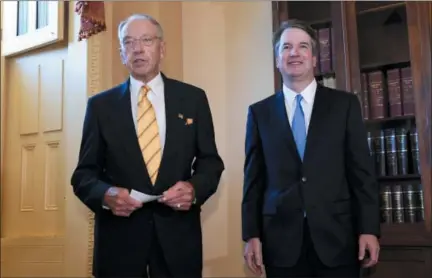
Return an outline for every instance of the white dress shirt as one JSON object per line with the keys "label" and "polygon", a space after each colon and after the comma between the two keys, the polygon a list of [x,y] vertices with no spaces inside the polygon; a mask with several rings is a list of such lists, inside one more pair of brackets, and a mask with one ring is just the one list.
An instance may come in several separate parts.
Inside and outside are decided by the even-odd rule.
{"label": "white dress shirt", "polygon": [[[152,89],[148,94],[148,99],[152,104],[154,108],[156,116],[156,120],[158,125],[162,151],[163,153],[165,143],[166,129],[165,107],[164,86],[163,80],[160,72],[156,77],[146,84]],[[130,93],[132,114],[133,116],[135,128],[137,131],[137,120],[138,98],[141,87],[145,85],[143,82],[136,79],[130,76]]]}
{"label": "white dress shirt", "polygon": [[[308,129],[311,117],[314,100],[317,86],[318,85],[315,79],[300,93],[302,95],[301,106],[302,106],[305,117],[306,132],[308,132]],[[297,103],[296,101],[296,97],[298,93],[288,88],[284,83],[283,87],[283,91],[285,103],[286,108],[289,122],[292,128],[292,123]]]}

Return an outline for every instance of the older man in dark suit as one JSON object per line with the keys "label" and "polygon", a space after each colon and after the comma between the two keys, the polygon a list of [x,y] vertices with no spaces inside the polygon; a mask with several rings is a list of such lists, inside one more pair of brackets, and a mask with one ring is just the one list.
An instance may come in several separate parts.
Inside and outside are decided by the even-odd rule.
{"label": "older man in dark suit", "polygon": [[[72,186],[77,197],[95,213],[94,276],[102,277],[202,277],[202,235],[200,217],[201,206],[216,192],[224,165],[217,151],[211,112],[205,92],[200,88],[168,78],[160,72],[160,64],[165,52],[162,28],[156,20],[147,15],[133,15],[119,25],[119,36],[122,60],[130,73],[130,77],[122,84],[90,98],[87,107],[78,164],[72,178]],[[151,195],[164,195],[157,201],[142,203],[130,196],[132,190]]]}

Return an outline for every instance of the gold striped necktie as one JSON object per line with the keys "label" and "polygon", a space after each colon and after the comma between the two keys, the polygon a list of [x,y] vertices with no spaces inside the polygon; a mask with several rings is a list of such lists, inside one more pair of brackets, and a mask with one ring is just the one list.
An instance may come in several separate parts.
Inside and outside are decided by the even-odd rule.
{"label": "gold striped necktie", "polygon": [[147,97],[151,89],[147,86],[142,86],[138,99],[138,111],[137,115],[138,137],[139,143],[146,167],[151,180],[154,186],[157,177],[161,159],[161,146],[158,127],[155,112],[153,106]]}

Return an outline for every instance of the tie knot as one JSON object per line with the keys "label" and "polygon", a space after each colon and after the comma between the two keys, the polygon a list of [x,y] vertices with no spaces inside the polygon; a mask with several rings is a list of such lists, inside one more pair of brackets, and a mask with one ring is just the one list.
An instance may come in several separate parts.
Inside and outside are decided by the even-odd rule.
{"label": "tie knot", "polygon": [[149,86],[145,85],[141,87],[141,94],[144,96],[142,97],[146,96],[147,96],[147,95],[151,90],[151,88]]}
{"label": "tie knot", "polygon": [[144,100],[143,99],[147,97],[147,95],[151,90],[149,86],[145,85],[141,87],[140,92],[138,98],[138,103],[140,103]]}
{"label": "tie knot", "polygon": [[300,103],[303,98],[301,94],[299,94],[296,96],[296,100],[299,105]]}

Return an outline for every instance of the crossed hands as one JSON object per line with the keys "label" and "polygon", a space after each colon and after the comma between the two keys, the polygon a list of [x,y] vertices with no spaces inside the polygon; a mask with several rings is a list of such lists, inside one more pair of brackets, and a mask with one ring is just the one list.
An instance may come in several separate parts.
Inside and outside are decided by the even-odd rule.
{"label": "crossed hands", "polygon": [[[194,189],[191,183],[183,181],[179,181],[174,185],[166,191],[164,192],[162,197],[158,200],[159,202],[169,206],[176,210],[184,211],[189,210],[195,197]],[[105,193],[104,200],[104,204],[110,208],[113,214],[117,216],[128,217],[130,216],[132,212],[144,205],[130,196],[128,189],[119,187],[114,187],[117,194],[110,195]]]}

